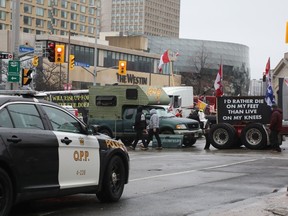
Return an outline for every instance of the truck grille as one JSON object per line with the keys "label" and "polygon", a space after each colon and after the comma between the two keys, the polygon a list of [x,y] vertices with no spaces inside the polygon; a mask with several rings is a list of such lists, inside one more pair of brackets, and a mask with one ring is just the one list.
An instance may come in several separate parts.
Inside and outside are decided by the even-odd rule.
{"label": "truck grille", "polygon": [[199,124],[200,123],[197,122],[193,123],[187,124],[188,129],[192,130],[195,129],[199,129]]}

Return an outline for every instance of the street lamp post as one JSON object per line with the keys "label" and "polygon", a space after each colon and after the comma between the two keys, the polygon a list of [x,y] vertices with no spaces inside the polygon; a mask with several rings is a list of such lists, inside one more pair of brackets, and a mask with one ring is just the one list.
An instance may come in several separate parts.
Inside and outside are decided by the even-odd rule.
{"label": "street lamp post", "polygon": [[94,52],[94,64],[93,79],[93,86],[96,86],[96,82],[97,70],[97,7],[96,9],[96,16],[95,23],[96,21],[95,30],[95,37]]}
{"label": "street lamp post", "polygon": [[95,22],[95,36],[94,51],[94,64],[93,79],[93,86],[96,86],[96,82],[97,70],[97,57],[98,59],[97,50],[98,52],[97,47],[97,22],[98,18],[97,20],[98,16],[97,11],[98,8],[96,4],[97,0],[95,0],[95,5],[90,7],[96,8],[95,9],[95,15],[96,13]]}

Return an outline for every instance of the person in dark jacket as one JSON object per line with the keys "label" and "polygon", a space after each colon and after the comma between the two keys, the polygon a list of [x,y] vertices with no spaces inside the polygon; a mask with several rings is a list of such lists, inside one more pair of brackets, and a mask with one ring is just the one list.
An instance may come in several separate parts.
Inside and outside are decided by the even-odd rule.
{"label": "person in dark jacket", "polygon": [[134,129],[136,131],[136,135],[135,139],[133,143],[130,147],[130,149],[135,150],[137,144],[139,140],[142,140],[143,145],[146,146],[146,142],[143,135],[144,131],[146,131],[147,124],[146,123],[146,119],[144,113],[142,112],[143,110],[142,106],[140,106],[137,108],[137,112],[135,120]]}
{"label": "person in dark jacket", "polygon": [[269,127],[270,131],[270,142],[273,149],[274,150],[278,152],[281,152],[280,143],[281,145],[281,140],[282,140],[280,132],[282,129],[282,121],[283,117],[282,110],[278,108],[276,104],[273,104],[272,107],[272,111],[270,123]]}

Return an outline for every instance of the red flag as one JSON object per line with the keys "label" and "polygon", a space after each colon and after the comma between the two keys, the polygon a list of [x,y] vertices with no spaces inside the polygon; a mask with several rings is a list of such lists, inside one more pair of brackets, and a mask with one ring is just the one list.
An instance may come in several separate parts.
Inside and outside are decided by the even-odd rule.
{"label": "red flag", "polygon": [[161,55],[159,64],[158,68],[161,73],[162,70],[162,65],[167,63],[170,62],[168,50],[167,50]]}
{"label": "red flag", "polygon": [[270,70],[270,57],[269,57],[267,62],[266,65],[265,71],[265,75],[267,78]]}
{"label": "red flag", "polygon": [[223,87],[222,83],[223,71],[223,67],[221,63],[220,66],[220,67],[215,80],[214,84],[215,92],[215,96],[218,97],[223,95]]}

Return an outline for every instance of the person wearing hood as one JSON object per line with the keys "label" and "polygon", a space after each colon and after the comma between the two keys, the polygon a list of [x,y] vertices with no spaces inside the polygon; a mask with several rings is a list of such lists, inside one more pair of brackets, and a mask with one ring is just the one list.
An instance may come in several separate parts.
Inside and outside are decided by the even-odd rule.
{"label": "person wearing hood", "polygon": [[137,113],[135,119],[134,129],[136,132],[136,137],[133,143],[130,147],[130,149],[135,150],[137,144],[139,140],[142,140],[143,145],[145,146],[147,145],[143,134],[146,129],[147,125],[146,124],[146,118],[143,112],[142,113],[143,109],[142,106],[139,106],[137,109]]}
{"label": "person wearing hood", "polygon": [[149,126],[148,135],[148,139],[146,143],[146,147],[145,145],[144,148],[148,148],[148,144],[149,144],[152,139],[153,141],[153,136],[154,134],[157,141],[157,145],[158,144],[156,149],[158,150],[162,150],[162,145],[161,140],[159,134],[159,115],[158,117],[156,109],[151,109],[150,112],[151,118],[150,116]]}
{"label": "person wearing hood", "polygon": [[281,137],[280,131],[282,130],[282,121],[283,117],[282,110],[278,108],[279,107],[275,104],[272,104],[272,111],[269,128],[270,130],[270,142],[273,149],[274,150],[278,152],[281,152],[281,148],[280,147],[282,138]]}

